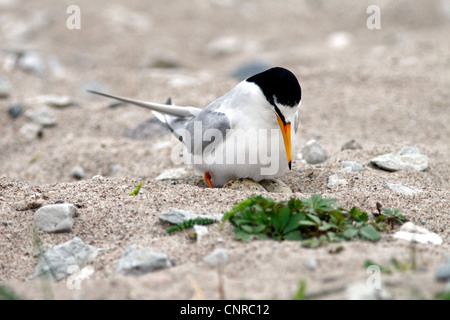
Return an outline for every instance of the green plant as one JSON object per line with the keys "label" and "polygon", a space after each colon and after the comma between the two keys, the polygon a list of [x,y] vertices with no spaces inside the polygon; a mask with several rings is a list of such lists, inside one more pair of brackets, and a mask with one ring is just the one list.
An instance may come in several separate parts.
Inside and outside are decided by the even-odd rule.
{"label": "green plant", "polygon": [[219,222],[217,220],[206,218],[197,218],[195,219],[188,220],[186,221],[181,223],[167,229],[167,232],[170,234],[174,233],[174,232],[189,228],[194,226],[195,225],[206,225],[215,223]]}
{"label": "green plant", "polygon": [[397,209],[392,210],[385,208],[381,208],[381,210],[379,210],[379,214],[377,218],[376,219],[376,224],[382,226],[384,222],[385,223],[391,227],[391,231],[393,229],[395,224],[402,224],[409,220],[404,216],[400,214],[401,210],[397,208]]}
{"label": "green plant", "polygon": [[275,202],[271,199],[260,196],[254,197],[237,204],[228,212],[224,216],[221,229],[228,220],[234,227],[235,239],[247,242],[257,239],[294,240],[300,240],[305,247],[317,247],[332,242],[346,241],[356,237],[371,241],[378,241],[381,237],[379,233],[369,222],[367,214],[355,208],[347,211],[335,205],[335,199],[325,199],[320,195],[314,195],[310,198],[292,199],[287,202]]}
{"label": "green plant", "polygon": [[6,287],[2,285],[0,285],[0,300],[22,300],[22,298],[16,294],[13,290],[8,287]]}
{"label": "green plant", "polygon": [[142,181],[141,183],[137,185],[135,189],[128,195],[130,196],[136,196],[138,195],[143,184]]}
{"label": "green plant", "polygon": [[307,287],[306,282],[305,280],[301,280],[299,283],[299,285],[297,291],[293,297],[292,299],[295,300],[305,300],[306,296],[306,289]]}

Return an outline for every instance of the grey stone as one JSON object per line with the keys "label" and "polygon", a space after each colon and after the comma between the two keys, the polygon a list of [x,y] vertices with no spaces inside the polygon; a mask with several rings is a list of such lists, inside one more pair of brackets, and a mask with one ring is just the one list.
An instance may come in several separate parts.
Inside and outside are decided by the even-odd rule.
{"label": "grey stone", "polygon": [[370,160],[371,163],[382,169],[389,171],[407,170],[408,171],[422,171],[428,169],[429,158],[425,155],[421,154],[417,148],[413,147],[404,147],[400,152],[382,155]]}
{"label": "grey stone", "polygon": [[421,192],[420,190],[413,189],[408,187],[401,184],[391,183],[387,183],[387,181],[384,185],[386,188],[390,190],[401,194],[408,195],[413,195],[417,194]]}
{"label": "grey stone", "polygon": [[309,140],[302,149],[302,157],[307,163],[312,164],[317,164],[322,162],[326,160],[327,158],[327,154],[326,150],[321,147],[319,143],[315,140]]}
{"label": "grey stone", "polygon": [[341,151],[346,150],[353,150],[362,149],[362,146],[357,142],[353,139],[347,142],[341,147]]}
{"label": "grey stone", "polygon": [[71,232],[74,222],[73,218],[77,216],[77,212],[75,206],[71,204],[56,204],[44,206],[35,212],[34,217],[34,221],[37,227],[46,232]]}
{"label": "grey stone", "polygon": [[41,104],[53,107],[59,108],[63,108],[79,104],[73,99],[69,96],[61,95],[42,95],[33,98],[28,101],[31,104]]}
{"label": "grey stone", "polygon": [[337,174],[333,174],[335,175],[331,175],[328,180],[327,187],[330,189],[334,189],[340,186],[344,186],[348,184],[347,180],[340,178],[341,177]]}
{"label": "grey stone", "polygon": [[81,269],[83,266],[90,262],[96,257],[98,250],[92,246],[84,244],[82,240],[76,237],[74,239],[58,246],[56,246],[41,256],[36,268],[36,272],[30,279],[40,276],[44,276],[57,281],[64,279],[67,275],[71,274],[71,270],[76,266]]}
{"label": "grey stone", "polygon": [[228,255],[226,250],[222,248],[218,248],[204,258],[204,262],[211,266],[220,267],[224,266],[229,263],[228,262]]}
{"label": "grey stone", "polygon": [[347,167],[351,168],[352,171],[362,171],[364,170],[364,166],[361,164],[357,162],[353,161],[343,161],[342,164],[344,168],[348,168]]}
{"label": "grey stone", "polygon": [[43,129],[41,125],[34,123],[26,123],[19,129],[19,133],[28,141],[32,141],[34,139],[43,135]]}
{"label": "grey stone", "polygon": [[21,114],[23,110],[23,105],[19,103],[18,104],[14,104],[9,107],[8,112],[11,117],[11,118],[15,119],[19,117]]}
{"label": "grey stone", "polygon": [[74,167],[73,167],[70,172],[70,176],[76,179],[80,180],[84,178],[85,177],[85,173],[83,168],[78,166]]}
{"label": "grey stone", "polygon": [[58,121],[53,111],[46,107],[44,107],[37,110],[29,110],[25,112],[25,116],[31,120],[35,123],[41,125],[45,127],[50,127],[55,126],[58,122]]}
{"label": "grey stone", "polygon": [[172,267],[172,262],[168,258],[166,254],[154,252],[152,248],[148,248],[138,249],[133,245],[128,248],[123,256],[119,261],[116,268],[115,273],[122,273],[128,275],[139,275],[167,268]]}
{"label": "grey stone", "polygon": [[46,67],[44,62],[40,54],[34,51],[28,51],[20,55],[17,64],[18,67],[25,71],[41,75],[45,72]]}

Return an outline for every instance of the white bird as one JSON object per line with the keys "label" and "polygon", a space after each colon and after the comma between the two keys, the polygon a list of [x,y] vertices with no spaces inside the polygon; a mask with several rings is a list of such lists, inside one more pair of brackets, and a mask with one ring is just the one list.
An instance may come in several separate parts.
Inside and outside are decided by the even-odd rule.
{"label": "white bird", "polygon": [[299,119],[299,107],[301,103],[301,87],[295,75],[287,69],[275,67],[255,75],[237,84],[233,89],[204,108],[186,107],[140,101],[93,91],[89,92],[151,109],[160,121],[166,124],[179,140],[183,142],[190,159],[190,164],[205,177],[206,182],[210,188],[223,186],[226,182],[234,178],[247,178],[258,181],[280,177],[287,169],[291,169],[291,161],[294,154],[295,140]]}

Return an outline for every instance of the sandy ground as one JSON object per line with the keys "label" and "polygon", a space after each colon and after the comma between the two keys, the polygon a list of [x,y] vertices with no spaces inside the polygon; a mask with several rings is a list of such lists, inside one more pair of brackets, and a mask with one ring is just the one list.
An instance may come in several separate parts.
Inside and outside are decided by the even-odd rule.
{"label": "sandy ground", "polygon": [[[300,126],[297,136],[297,151],[310,139],[316,139],[328,152],[330,159],[318,166],[294,160],[293,169],[281,179],[300,197],[318,193],[334,198],[344,207],[356,206],[373,213],[377,202],[388,208],[399,208],[413,222],[441,235],[444,245],[416,245],[417,270],[383,275],[381,280],[392,299],[433,299],[446,285],[435,280],[436,272],[449,254],[450,228],[449,202],[450,88],[450,44],[448,40],[450,17],[447,1],[357,1],[213,1],[76,1],[81,9],[81,30],[68,30],[66,9],[73,1],[40,1],[2,0],[0,4],[0,77],[11,84],[10,96],[0,102],[0,282],[11,287],[22,297],[32,299],[166,299],[219,299],[218,272],[204,263],[202,259],[216,248],[226,248],[230,263],[222,270],[226,299],[291,299],[301,280],[307,281],[307,295],[320,298],[349,299],[348,288],[366,281],[369,275],[363,265],[367,259],[391,267],[390,260],[409,261],[413,252],[409,243],[393,239],[390,231],[377,243],[354,241],[309,250],[294,242],[255,241],[245,244],[233,240],[233,230],[228,224],[221,232],[218,225],[210,226],[208,235],[199,243],[189,240],[187,231],[169,236],[157,215],[179,207],[200,214],[223,214],[235,203],[256,193],[207,188],[201,177],[194,174],[174,184],[153,180],[164,170],[173,167],[170,155],[175,144],[169,134],[146,140],[130,139],[126,133],[151,116],[150,112],[132,106],[108,107],[112,101],[86,94],[84,90],[90,88],[161,103],[171,96],[176,104],[202,107],[229,90],[239,81],[229,75],[242,64],[259,61],[288,68],[297,75],[303,90]],[[69,290],[65,281],[47,284],[38,280],[24,281],[35,269],[33,226],[34,201],[44,204],[67,202],[77,205],[79,214],[72,233],[51,234],[39,233],[43,243],[53,246],[78,237],[87,243],[103,250],[91,264],[96,273],[77,290]],[[79,104],[62,109],[52,108],[58,120],[57,126],[43,129],[43,137],[27,140],[19,133],[22,126],[30,122],[23,114],[14,120],[7,113],[13,103],[23,103],[25,111],[41,107],[26,101],[42,94],[68,95]],[[115,265],[127,247],[133,244],[166,253],[176,265],[172,268],[137,277],[114,274]],[[405,145],[417,147],[430,158],[430,167],[424,172],[386,172],[368,166],[369,160],[381,154],[398,151]],[[27,72],[11,65],[11,52],[37,51],[44,61],[58,61],[60,68],[49,67],[41,73]],[[342,168],[341,161],[357,161],[365,165],[365,170],[350,177],[348,185],[331,190],[326,187],[328,177]],[[368,30],[366,9],[372,3],[381,7],[381,30]],[[412,197],[386,190],[385,182],[399,183],[422,191]],[[74,166],[84,167],[86,179],[78,181],[69,175]],[[341,151],[341,145],[354,138],[364,149]],[[135,198],[128,195],[140,181],[145,191]],[[174,64],[176,68],[154,68],[162,62]],[[288,200],[290,195],[270,194],[276,200]],[[341,39],[342,47],[333,46],[331,39]],[[91,177],[101,174],[105,179],[93,181]],[[340,254],[332,254],[339,245],[344,249]],[[344,38],[336,36],[335,32],[346,32]]]}

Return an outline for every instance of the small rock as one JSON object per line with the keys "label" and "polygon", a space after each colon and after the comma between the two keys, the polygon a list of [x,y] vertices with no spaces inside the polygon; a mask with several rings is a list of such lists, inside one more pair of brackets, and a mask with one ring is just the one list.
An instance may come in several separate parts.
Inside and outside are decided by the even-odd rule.
{"label": "small rock", "polygon": [[99,181],[104,180],[104,177],[101,175],[96,175],[92,177],[91,180],[94,181]]}
{"label": "small rock", "polygon": [[71,232],[74,222],[73,218],[77,216],[77,212],[75,206],[71,204],[55,204],[53,205],[49,205],[42,207],[35,212],[34,217],[34,221],[37,227],[46,232]]}
{"label": "small rock", "polygon": [[362,149],[362,146],[357,142],[353,139],[347,142],[341,147],[341,151],[346,150],[353,150]]}
{"label": "small rock", "polygon": [[262,186],[269,192],[275,193],[279,193],[292,194],[292,190],[283,182],[279,180],[275,179],[266,179],[261,181],[258,183]]}
{"label": "small rock", "polygon": [[191,172],[184,168],[172,168],[174,169],[169,169],[164,171],[157,177],[155,179],[160,181],[175,180],[187,178],[191,176]]}
{"label": "small rock", "polygon": [[0,77],[0,99],[5,99],[9,97],[11,93],[11,86],[9,82],[7,80]]}
{"label": "small rock", "polygon": [[20,104],[14,104],[9,107],[8,112],[11,117],[11,118],[15,119],[19,117],[21,114],[23,110],[23,105],[19,103]]}
{"label": "small rock", "polygon": [[388,171],[408,170],[419,171],[427,170],[428,166],[429,158],[425,155],[421,154],[417,148],[413,147],[404,147],[400,152],[382,155],[370,160],[370,162],[379,167]]}
{"label": "small rock", "polygon": [[343,161],[342,163],[344,168],[348,168],[347,167],[351,168],[351,171],[362,171],[364,170],[364,166],[361,164],[357,162],[353,161]]}
{"label": "small rock", "polygon": [[84,178],[85,174],[84,169],[82,167],[76,166],[77,167],[73,167],[70,172],[70,176],[78,180],[80,180]]}
{"label": "small rock", "polygon": [[207,235],[209,232],[207,227],[202,225],[194,225],[193,228],[196,235],[196,239],[199,243],[201,241],[203,237]]}
{"label": "small rock", "polygon": [[271,64],[265,61],[253,61],[255,62],[246,63],[238,67],[232,72],[231,76],[236,79],[240,80],[244,80],[254,75],[267,70],[271,68]]}
{"label": "small rock", "polygon": [[126,251],[122,258],[119,261],[115,270],[116,273],[122,273],[128,275],[139,275],[171,267],[173,266],[172,262],[168,258],[166,254],[154,252],[152,248],[148,248],[138,249],[134,244],[126,249]]}
{"label": "small rock", "polygon": [[41,75],[45,72],[45,65],[43,60],[40,54],[34,51],[28,51],[20,55],[17,62],[17,66],[23,70],[27,72],[33,73]]}
{"label": "small rock", "polygon": [[41,125],[34,123],[26,123],[19,129],[19,133],[28,141],[32,141],[33,140],[37,137],[42,137],[43,135],[43,129]]}
{"label": "small rock", "polygon": [[436,279],[439,281],[450,281],[450,256],[447,260],[447,262],[441,266],[438,270],[436,275]]}
{"label": "small rock", "polygon": [[33,279],[39,276],[45,276],[51,279],[57,280],[61,280],[72,273],[74,266],[78,266],[80,269],[95,258],[98,252],[98,250],[92,246],[84,244],[79,238],[75,237],[74,239],[63,244],[55,247],[42,255],[37,265],[35,274],[28,279]]}
{"label": "small rock", "polygon": [[58,122],[58,121],[53,111],[46,107],[44,107],[34,111],[33,110],[29,110],[25,112],[25,116],[31,120],[35,123],[43,126],[44,127],[50,127],[55,126]]}
{"label": "small rock", "polygon": [[307,258],[304,262],[305,266],[311,271],[315,271],[317,267],[317,260],[314,258]]}
{"label": "small rock", "polygon": [[231,180],[224,184],[225,185],[221,188],[228,189],[246,191],[250,191],[267,192],[265,188],[260,184],[250,179],[236,178]]}
{"label": "small rock", "polygon": [[31,104],[41,104],[53,107],[59,108],[63,108],[75,105],[77,105],[77,102],[72,99],[71,97],[62,95],[41,95],[43,96],[38,96],[33,98],[28,101]]}
{"label": "small rock", "polygon": [[424,244],[429,244],[427,243],[438,245],[442,245],[443,241],[441,237],[435,233],[432,233],[425,229],[417,226],[410,222],[408,222],[401,226],[400,230],[393,235],[394,239],[398,239],[405,240],[411,242],[416,242]]}
{"label": "small rock", "polygon": [[181,64],[177,59],[173,57],[162,56],[160,57],[154,58],[154,59],[149,65],[150,68],[163,69],[171,69],[180,68]]}
{"label": "small rock", "polygon": [[421,192],[420,190],[416,190],[408,187],[401,184],[389,183],[386,182],[384,185],[386,188],[390,190],[401,194],[408,195],[413,195],[417,194]]}
{"label": "small rock", "polygon": [[327,187],[330,189],[334,189],[340,186],[344,186],[348,184],[348,183],[345,179],[341,179],[338,174],[333,174],[335,175],[331,175],[328,180]]}
{"label": "small rock", "polygon": [[316,140],[309,140],[302,149],[302,156],[305,161],[310,164],[317,164],[322,162],[326,160],[327,158],[327,154],[326,150],[324,150]]}
{"label": "small rock", "polygon": [[162,221],[167,222],[173,224],[179,224],[189,220],[196,219],[197,215],[187,211],[181,210],[176,210],[161,214],[157,217]]}
{"label": "small rock", "polygon": [[36,209],[40,207],[44,204],[44,200],[40,199],[31,199],[33,200],[25,201],[27,200],[22,200],[18,201],[15,205],[16,210],[20,211],[31,210]]}
{"label": "small rock", "polygon": [[211,266],[217,267],[221,267],[226,265],[227,263],[228,265],[228,255],[226,250],[222,248],[218,248],[204,258],[204,262]]}

